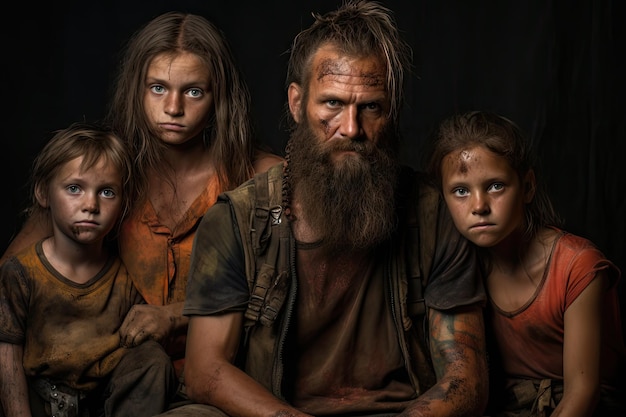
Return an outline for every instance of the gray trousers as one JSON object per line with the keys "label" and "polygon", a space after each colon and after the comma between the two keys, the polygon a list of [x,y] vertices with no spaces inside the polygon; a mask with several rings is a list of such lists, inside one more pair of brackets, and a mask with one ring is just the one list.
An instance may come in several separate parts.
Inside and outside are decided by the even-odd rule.
{"label": "gray trousers", "polygon": [[49,417],[53,414],[64,417],[148,417],[156,415],[167,409],[178,387],[174,369],[171,360],[161,345],[153,341],[146,341],[140,345],[128,350],[110,376],[101,386],[78,401],[78,407],[70,405],[67,400],[69,396],[65,395],[63,399],[65,403],[59,408],[61,398],[59,394],[63,388],[59,387],[48,393],[48,398],[43,397],[40,389],[39,394],[31,388],[30,395],[30,404],[33,417]]}

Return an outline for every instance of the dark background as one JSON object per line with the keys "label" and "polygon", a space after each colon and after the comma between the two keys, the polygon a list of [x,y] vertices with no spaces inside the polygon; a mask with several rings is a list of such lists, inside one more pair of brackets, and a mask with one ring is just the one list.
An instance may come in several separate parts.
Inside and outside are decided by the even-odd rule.
{"label": "dark background", "polygon": [[[533,139],[542,159],[538,179],[545,182],[558,211],[566,221],[566,229],[592,240],[626,273],[626,174],[625,71],[623,56],[626,51],[624,3],[618,0],[581,1],[551,0],[508,1],[429,0],[389,1],[383,2],[395,12],[398,24],[414,52],[414,71],[408,83],[402,129],[404,137],[403,161],[420,169],[426,138],[441,118],[457,111],[480,109],[496,111],[516,121]],[[12,13],[4,13],[5,28],[3,62],[8,76],[3,83],[4,110],[2,162],[4,220],[0,227],[0,250],[4,250],[20,225],[18,214],[28,201],[27,181],[32,159],[53,131],[79,119],[96,120],[103,115],[123,44],[135,30],[157,14],[174,9],[201,14],[215,23],[225,32],[250,88],[253,101],[253,116],[261,139],[281,154],[287,136],[280,124],[285,98],[286,52],[295,33],[312,22],[310,11],[324,12],[336,7],[340,1],[165,1],[137,2],[127,1],[77,1],[33,3],[19,2]]]}

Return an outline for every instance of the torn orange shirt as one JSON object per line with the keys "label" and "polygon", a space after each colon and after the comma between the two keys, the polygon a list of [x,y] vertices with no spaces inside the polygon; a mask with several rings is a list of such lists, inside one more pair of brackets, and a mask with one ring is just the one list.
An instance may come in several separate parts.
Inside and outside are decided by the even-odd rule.
{"label": "torn orange shirt", "polygon": [[[135,209],[130,217],[125,220],[119,237],[120,254],[136,287],[148,304],[161,306],[185,301],[185,296],[193,241],[199,222],[204,214],[215,202],[221,190],[217,179],[214,175],[209,182],[205,190],[196,198],[183,217],[173,230],[161,223],[151,203],[148,199],[140,206]],[[173,359],[184,358],[184,341],[165,348]]]}

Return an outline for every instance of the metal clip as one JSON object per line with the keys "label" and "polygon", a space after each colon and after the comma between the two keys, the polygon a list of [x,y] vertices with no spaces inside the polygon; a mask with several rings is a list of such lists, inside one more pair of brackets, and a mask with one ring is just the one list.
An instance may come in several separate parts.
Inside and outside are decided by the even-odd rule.
{"label": "metal clip", "polygon": [[271,221],[271,225],[277,225],[281,224],[282,218],[281,220],[282,208],[281,206],[277,206],[270,209],[270,214],[272,219]]}

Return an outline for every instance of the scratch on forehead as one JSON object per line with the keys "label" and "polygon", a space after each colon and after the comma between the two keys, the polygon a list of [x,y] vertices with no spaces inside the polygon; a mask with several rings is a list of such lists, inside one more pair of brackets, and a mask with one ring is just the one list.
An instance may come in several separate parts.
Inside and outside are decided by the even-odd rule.
{"label": "scratch on forehead", "polygon": [[380,72],[374,71],[361,72],[357,74],[351,74],[352,67],[347,63],[343,61],[339,62],[333,59],[326,59],[321,61],[317,69],[317,81],[321,81],[325,76],[332,75],[345,75],[343,76],[351,75],[360,77],[364,79],[364,84],[368,86],[378,86],[383,84],[384,77]]}
{"label": "scratch on forehead", "polygon": [[468,171],[468,167],[467,163],[471,157],[471,153],[467,150],[463,150],[459,152],[457,161],[458,163],[458,168],[461,173],[466,174]]}

